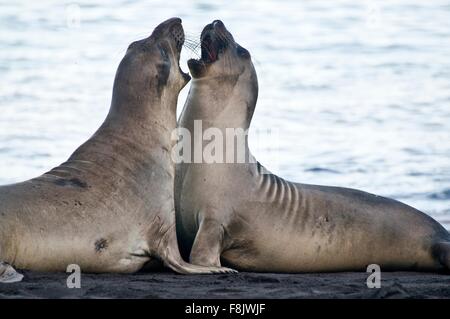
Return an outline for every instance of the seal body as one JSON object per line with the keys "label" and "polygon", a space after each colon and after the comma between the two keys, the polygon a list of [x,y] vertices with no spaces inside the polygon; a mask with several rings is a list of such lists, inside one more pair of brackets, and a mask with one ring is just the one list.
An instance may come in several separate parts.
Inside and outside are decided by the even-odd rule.
{"label": "seal body", "polygon": [[[268,272],[311,272],[365,270],[369,264],[378,264],[382,269],[401,270],[437,270],[450,268],[450,235],[440,224],[424,213],[397,201],[352,189],[293,183],[272,174],[256,161],[250,152],[246,138],[243,149],[247,155],[245,162],[223,163],[182,163],[177,166],[176,181],[177,231],[183,253],[190,256],[190,261],[195,264],[219,266],[224,263],[240,270]],[[236,43],[221,21],[216,21],[206,27],[202,33],[202,59],[188,61],[194,78],[178,127],[194,132],[196,120],[202,120],[202,133],[214,128],[226,136],[226,130],[230,128],[248,129],[256,103],[258,87],[256,74],[248,52]],[[239,150],[237,144],[228,149],[223,141],[225,152],[236,154]],[[179,143],[194,143],[184,137]]]}
{"label": "seal body", "polygon": [[173,192],[175,168],[170,156],[170,150],[173,145],[171,134],[176,125],[176,105],[179,92],[191,78],[179,69],[180,52],[185,37],[180,19],[172,18],[159,25],[148,38],[132,43],[120,64],[116,74],[110,111],[104,123],[90,139],[78,148],[66,162],[39,177],[24,182],[0,187],[0,282],[2,272],[12,274],[9,265],[25,269],[44,271],[65,271],[69,264],[78,264],[83,272],[135,272],[147,264],[157,265],[161,262],[180,273],[202,273],[225,272],[226,268],[194,266],[182,261],[178,249],[175,228],[175,216]]}

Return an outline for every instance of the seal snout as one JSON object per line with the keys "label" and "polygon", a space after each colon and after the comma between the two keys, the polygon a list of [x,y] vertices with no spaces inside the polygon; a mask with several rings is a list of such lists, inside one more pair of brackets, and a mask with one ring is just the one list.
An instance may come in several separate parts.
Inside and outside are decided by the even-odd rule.
{"label": "seal snout", "polygon": [[183,29],[181,23],[171,26],[170,33],[175,42],[176,46],[177,51],[181,51],[183,45],[185,40],[184,30]]}
{"label": "seal snout", "polygon": [[213,28],[219,30],[226,30],[225,26],[221,20],[214,20],[212,23]]}
{"label": "seal snout", "polygon": [[233,38],[226,28],[223,22],[219,20],[214,20],[213,22],[205,26],[202,32],[201,37],[201,58],[202,62],[207,63],[213,63],[219,59],[219,54],[223,52],[229,45],[229,44],[233,42]]}
{"label": "seal snout", "polygon": [[152,34],[153,35],[157,35],[155,36],[161,35],[167,30],[177,25],[178,25],[181,27],[182,20],[180,18],[176,17],[175,18],[171,18],[159,24],[154,30]]}
{"label": "seal snout", "polygon": [[154,30],[150,38],[161,39],[167,37],[171,38],[174,42],[177,50],[180,52],[184,43],[185,37],[181,19],[177,17],[166,20],[158,25]]}

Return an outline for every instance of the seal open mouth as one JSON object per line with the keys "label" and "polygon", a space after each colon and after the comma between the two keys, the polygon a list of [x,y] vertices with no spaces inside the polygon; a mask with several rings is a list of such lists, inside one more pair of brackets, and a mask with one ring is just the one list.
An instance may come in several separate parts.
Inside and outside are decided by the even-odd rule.
{"label": "seal open mouth", "polygon": [[207,34],[202,38],[201,43],[201,60],[205,63],[211,63],[215,62],[218,58],[219,50],[218,41],[214,41],[211,34]]}
{"label": "seal open mouth", "polygon": [[200,59],[191,59],[187,62],[191,71],[195,69],[200,70],[213,63],[220,59],[220,56],[225,50],[233,40],[233,38],[227,30],[224,25],[220,20],[216,20],[211,23],[205,26],[202,32],[200,40],[201,40],[201,55]]}
{"label": "seal open mouth", "polygon": [[201,37],[201,60],[205,63],[213,63],[219,59],[219,54],[223,52],[227,47],[230,40],[232,39],[230,34],[226,29],[223,23],[219,20],[215,20],[214,22],[208,25],[203,29]]}

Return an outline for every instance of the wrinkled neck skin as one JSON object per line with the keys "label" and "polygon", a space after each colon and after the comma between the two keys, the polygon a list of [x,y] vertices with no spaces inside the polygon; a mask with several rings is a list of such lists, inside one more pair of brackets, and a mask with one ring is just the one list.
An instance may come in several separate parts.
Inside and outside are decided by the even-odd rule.
{"label": "wrinkled neck skin", "polygon": [[140,168],[148,168],[156,164],[167,171],[171,171],[172,163],[169,159],[169,152],[173,144],[170,138],[170,134],[176,128],[176,107],[178,92],[168,89],[163,90],[160,95],[140,92],[121,92],[119,87],[115,83],[110,110],[104,122],[93,136],[76,150],[64,165],[69,166],[71,162],[76,164],[80,162],[88,162],[99,165],[104,169],[119,175],[126,174],[127,171],[135,171]]}
{"label": "wrinkled neck skin", "polygon": [[133,144],[145,148],[149,148],[161,141],[164,146],[171,146],[166,142],[170,141],[170,134],[176,126],[176,108],[178,93],[170,92],[175,90],[163,90],[161,95],[152,94],[145,94],[138,92],[132,93],[128,95],[113,93],[113,96],[110,110],[104,123],[96,134],[101,135],[116,136],[123,139],[129,139]]}
{"label": "wrinkled neck skin", "polygon": [[[188,129],[191,134],[192,140],[194,139],[194,121],[198,120],[202,120],[202,131],[212,128],[216,128],[220,130],[225,138],[227,128],[248,130],[254,110],[257,98],[257,83],[249,88],[248,81],[236,76],[227,76],[229,77],[193,79],[185,105],[179,120],[179,127]],[[245,150],[246,154],[250,154],[247,137],[245,140]]]}
{"label": "wrinkled neck skin", "polygon": [[211,79],[207,78],[193,79],[190,89],[180,120],[188,130],[192,126],[194,120],[202,120],[203,124],[203,128],[215,127],[220,129],[229,128],[239,128],[248,129],[255,105],[256,97],[249,96],[240,89],[241,85],[238,77],[230,76],[224,79],[220,78]]}

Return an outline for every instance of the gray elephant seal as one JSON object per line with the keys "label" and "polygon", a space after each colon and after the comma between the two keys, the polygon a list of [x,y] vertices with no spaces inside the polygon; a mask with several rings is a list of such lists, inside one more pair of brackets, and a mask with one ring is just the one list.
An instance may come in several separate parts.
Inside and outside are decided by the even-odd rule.
{"label": "gray elephant seal", "polygon": [[[363,270],[370,264],[378,264],[382,269],[429,270],[450,269],[450,235],[438,222],[425,214],[400,202],[352,189],[292,183],[270,173],[258,163],[247,161],[246,163],[224,164],[195,164],[185,163],[177,165],[176,180],[177,231],[180,245],[184,253],[190,252],[190,261],[195,264],[218,267],[222,263],[242,270],[262,272],[313,272]],[[215,127],[224,132],[225,128],[248,128],[254,111],[258,92],[257,77],[248,52],[236,43],[221,21],[216,21],[204,28],[201,36],[202,46],[202,59],[189,61],[189,66],[193,79],[188,97],[178,125],[192,132],[195,120],[202,120],[203,131]],[[180,137],[180,143],[192,143],[190,141]],[[248,144],[246,140],[245,147],[248,153]]]}
{"label": "gray elephant seal", "polygon": [[184,32],[179,18],[173,18],[159,25],[148,38],[131,43],[118,68],[114,83],[111,107],[106,119],[96,133],[73,153],[68,161],[41,176],[28,181],[0,187],[0,275],[4,275],[4,282],[13,280],[11,265],[18,268],[42,271],[65,271],[68,264],[78,264],[83,272],[135,272],[151,261],[160,261],[178,273],[204,273],[227,272],[228,268],[194,266],[183,261],[180,256],[176,238],[174,200],[173,194],[175,169],[169,151],[173,145],[170,134],[176,128],[176,107],[178,94],[191,78],[179,68],[179,58],[184,39]]}

